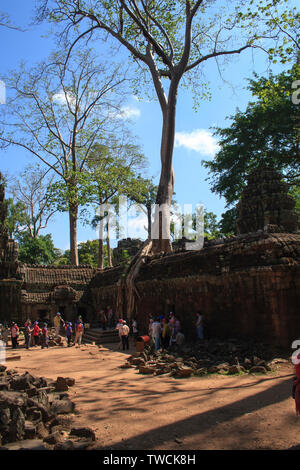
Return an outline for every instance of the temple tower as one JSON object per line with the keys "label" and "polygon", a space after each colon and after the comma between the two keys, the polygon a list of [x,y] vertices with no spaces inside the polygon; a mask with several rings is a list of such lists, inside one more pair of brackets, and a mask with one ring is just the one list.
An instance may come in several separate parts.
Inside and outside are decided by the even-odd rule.
{"label": "temple tower", "polygon": [[288,184],[282,181],[282,175],[277,171],[270,167],[261,167],[254,170],[249,174],[246,186],[242,193],[241,199],[237,206],[238,213],[237,224],[237,233],[242,234],[263,230],[268,232],[287,233],[296,233],[298,229],[298,216],[295,211],[295,201],[293,197],[288,194]]}

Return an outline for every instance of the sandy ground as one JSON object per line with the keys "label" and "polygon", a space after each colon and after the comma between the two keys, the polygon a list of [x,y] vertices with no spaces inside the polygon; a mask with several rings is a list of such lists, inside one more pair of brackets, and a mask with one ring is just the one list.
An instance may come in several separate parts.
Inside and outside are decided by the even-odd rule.
{"label": "sandy ground", "polygon": [[8,367],[15,369],[19,372],[28,371],[35,375],[56,379],[57,376],[74,377],[77,383],[69,390],[71,399],[75,402],[77,411],[74,415],[74,424],[92,427],[97,434],[96,449],[161,450],[200,450],[285,449],[300,448],[300,418],[295,415],[295,405],[291,395],[293,367],[287,364],[279,366],[277,370],[266,375],[218,376],[177,379],[167,376],[141,376],[136,369],[120,369],[119,367],[135,349],[131,347],[129,354],[118,351],[118,344],[105,345],[105,350],[98,352],[97,346],[83,346],[79,348],[55,347],[43,350],[39,346],[27,351],[21,348],[17,351],[7,350],[7,356],[21,354],[21,360],[7,363]]}

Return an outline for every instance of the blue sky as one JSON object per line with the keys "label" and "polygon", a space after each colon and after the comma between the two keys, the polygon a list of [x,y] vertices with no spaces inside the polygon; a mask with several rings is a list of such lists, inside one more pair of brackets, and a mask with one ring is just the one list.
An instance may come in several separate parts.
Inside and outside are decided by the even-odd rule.
{"label": "blue sky", "polygon": [[[212,159],[217,149],[217,140],[212,137],[210,127],[215,126],[223,127],[229,124],[225,117],[235,114],[237,108],[244,109],[251,98],[249,91],[245,89],[247,85],[246,78],[252,77],[254,71],[263,74],[267,69],[265,58],[260,51],[254,54],[250,51],[233,58],[228,64],[222,80],[213,61],[208,62],[204,70],[212,95],[212,101],[202,101],[197,111],[193,110],[192,92],[185,89],[179,90],[176,129],[176,137],[174,155],[175,187],[176,199],[180,205],[202,203],[208,211],[213,211],[219,218],[225,209],[225,201],[210,191],[209,183],[206,179],[208,174],[201,164],[201,159]],[[12,22],[26,30],[18,31],[0,27],[1,55],[0,79],[10,70],[16,68],[21,61],[25,61],[28,65],[33,65],[37,62],[46,58],[54,48],[54,43],[48,34],[49,26],[29,26],[35,4],[35,0],[12,0],[8,3],[1,0],[0,11],[4,11],[10,15]],[[148,176],[155,176],[157,183],[160,172],[160,160],[161,114],[158,102],[138,101],[132,95],[124,105],[131,118],[131,128],[149,161]],[[34,157],[22,150],[14,148],[0,152],[0,170],[12,174],[21,170],[26,164],[34,162]],[[69,247],[68,224],[68,214],[60,214],[55,217],[43,233],[51,233],[56,247],[64,250]],[[97,238],[97,232],[80,224],[78,232],[78,241]],[[131,232],[130,236],[138,236],[143,234]]]}

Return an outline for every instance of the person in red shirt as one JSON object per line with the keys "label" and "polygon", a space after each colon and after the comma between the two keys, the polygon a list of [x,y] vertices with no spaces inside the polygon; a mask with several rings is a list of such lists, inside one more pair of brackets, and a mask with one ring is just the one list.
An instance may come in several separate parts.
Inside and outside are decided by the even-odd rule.
{"label": "person in red shirt", "polygon": [[77,342],[79,347],[81,346],[81,343],[84,330],[84,325],[80,316],[78,319],[76,323],[75,324],[75,339],[74,344],[76,348]]}
{"label": "person in red shirt", "polygon": [[32,333],[34,340],[34,345],[37,346],[38,346],[40,341],[39,340],[39,336],[41,331],[38,325],[38,323],[36,320],[34,323],[33,333]]}
{"label": "person in red shirt", "polygon": [[296,358],[296,361],[294,362],[295,368],[296,377],[294,377],[293,384],[293,397],[295,400],[296,414],[300,416],[300,354],[298,354]]}

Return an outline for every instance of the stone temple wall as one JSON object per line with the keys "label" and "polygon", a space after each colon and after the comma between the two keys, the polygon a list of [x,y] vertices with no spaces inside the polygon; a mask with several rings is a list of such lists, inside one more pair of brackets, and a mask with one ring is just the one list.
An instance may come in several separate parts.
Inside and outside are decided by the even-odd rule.
{"label": "stone temple wall", "polygon": [[[292,342],[300,336],[300,235],[298,231],[298,220],[294,211],[294,203],[287,194],[287,187],[281,184],[281,176],[269,169],[259,170],[249,177],[248,186],[243,193],[239,206],[238,226],[240,235],[225,239],[206,241],[203,249],[147,258],[135,282],[140,295],[136,303],[136,314],[141,334],[148,333],[148,314],[159,315],[173,311],[181,321],[184,334],[192,339],[195,331],[195,316],[198,309],[204,313],[206,336],[224,338],[235,337],[240,338],[245,337],[290,347]],[[51,320],[59,308],[67,320],[73,320],[78,313],[82,314],[85,321],[91,322],[99,310],[109,305],[117,312],[117,298],[123,297],[122,311],[117,313],[128,319],[126,307],[125,266],[118,266],[101,271],[87,266],[74,267],[28,266],[17,261],[17,246],[8,236],[5,221],[4,189],[0,176],[0,321],[25,321],[28,316],[33,320],[46,318]],[[260,182],[260,176],[266,183]]]}
{"label": "stone temple wall", "polygon": [[[142,334],[148,331],[148,313],[157,314],[175,312],[180,319],[186,336],[192,337],[194,333],[194,324],[197,310],[201,310],[205,317],[206,336],[223,338],[233,337],[242,338],[249,337],[289,347],[300,331],[300,234],[269,234],[261,231],[255,233],[209,244],[200,251],[180,253],[149,259],[140,272],[136,284],[140,294],[140,298],[137,303],[137,318]],[[116,284],[120,274],[116,268],[98,275],[91,283],[91,295],[98,304],[110,304],[116,307],[117,288]],[[126,317],[126,306],[122,315]]]}

